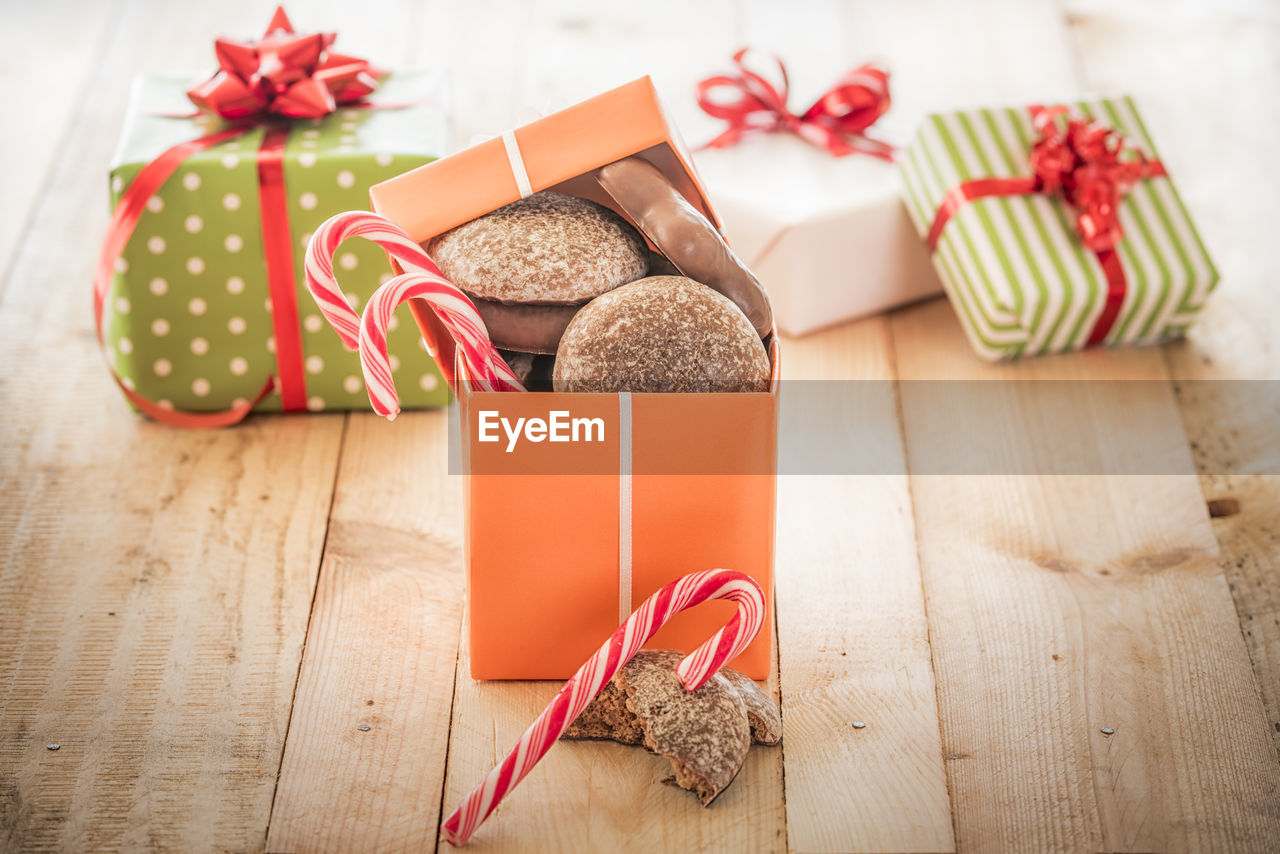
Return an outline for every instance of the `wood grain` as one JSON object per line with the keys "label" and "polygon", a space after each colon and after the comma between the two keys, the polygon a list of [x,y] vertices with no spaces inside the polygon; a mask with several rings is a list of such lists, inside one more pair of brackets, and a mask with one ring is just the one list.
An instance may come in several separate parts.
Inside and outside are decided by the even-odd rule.
{"label": "wood grain", "polygon": [[[792,851],[951,851],[953,842],[909,492],[906,475],[856,476],[826,474],[780,478],[777,527],[777,616],[784,724],[788,842]],[[897,426],[896,399],[876,393],[890,388],[894,375],[887,321],[881,316],[783,344],[784,386],[795,381],[849,380],[837,394],[851,395],[858,380],[867,393],[843,413],[843,435],[822,437],[826,458],[841,446],[858,447],[864,417]],[[738,25],[740,44],[779,49],[787,65],[794,110],[813,102],[845,69],[863,60],[854,51],[853,7],[841,2],[812,3],[803,16],[783,4],[745,3]],[[888,470],[905,471],[898,431],[883,463]],[[783,433],[783,448],[805,441]],[[725,64],[721,57],[702,72]],[[854,719],[868,725],[855,730]]]}
{"label": "wood grain", "polygon": [[[1208,8],[1186,3],[986,0],[978,5],[827,0],[793,8],[753,2],[655,3],[606,10],[584,0],[356,5],[323,0],[289,5],[298,26],[339,30],[342,49],[398,67],[442,67],[455,79],[455,147],[649,71],[691,143],[719,129],[693,105],[690,88],[744,43],[779,51],[789,62],[799,106],[857,61],[882,57],[894,70],[892,129],[905,133],[925,109],[1114,88],[1133,90],[1225,277],[1188,342],[1158,350],[1090,354],[996,369],[975,363],[943,302],[786,344],[787,377],[1145,377],[1159,420],[1143,448],[1111,448],[1106,427],[1121,402],[1078,401],[1083,453],[1161,454],[1181,459],[1185,475],[1161,478],[794,477],[780,482],[777,632],[785,739],[781,749],[756,748],[735,785],[709,810],[667,785],[665,761],[628,747],[562,743],[476,837],[477,848],[765,850],[1268,850],[1277,834],[1280,797],[1280,478],[1219,474],[1262,468],[1274,418],[1233,405],[1203,380],[1280,378],[1269,260],[1280,173],[1270,150],[1280,128],[1279,17],[1272,6],[1249,0]],[[0,247],[0,651],[0,850],[418,850],[432,846],[439,817],[501,756],[557,688],[552,683],[472,683],[461,638],[457,482],[443,473],[443,416],[259,418],[234,431],[186,434],[137,420],[104,376],[88,315],[88,279],[106,213],[106,172],[133,72],[199,70],[212,63],[211,34],[258,32],[275,4],[261,0],[188,5],[125,0],[6,8],[0,42],[0,114],[42,118],[0,142],[6,163]],[[926,418],[908,383],[901,399],[909,458],[945,443],[947,425]],[[968,417],[1023,430],[1043,415],[1030,398]],[[1208,522],[1203,498],[1235,498],[1240,513]]]}
{"label": "wood grain", "polygon": [[[1163,851],[1262,850],[1280,830],[1276,804],[1280,774],[1225,580],[1216,562],[1217,548],[1181,428],[1174,417],[1136,441],[1146,448],[1116,445],[1131,434],[1120,427],[1129,407],[1175,411],[1159,350],[1118,350],[987,366],[967,356],[967,345],[946,304],[936,303],[894,315],[893,332],[901,379],[989,380],[1140,379],[1136,388],[1065,386],[1063,407],[1085,464],[1154,448],[1183,456],[1182,476],[1111,476],[1058,474],[968,476],[912,475],[912,488],[941,715],[958,846],[963,850]],[[1032,398],[1008,397],[1004,405],[950,406],[945,422],[924,417],[931,403],[910,383],[901,391],[908,455],[917,447],[946,448],[948,437],[963,437],[979,427],[1036,441],[1039,413]],[[966,453],[959,439],[949,453]]]}
{"label": "wood grain", "polygon": [[[1280,517],[1280,477],[1247,474],[1252,471],[1275,471],[1276,413],[1236,380],[1280,381],[1279,325],[1274,309],[1272,252],[1280,166],[1272,155],[1280,124],[1280,69],[1274,47],[1280,39],[1280,17],[1272,4],[1242,4],[1212,10],[1187,5],[1137,4],[1119,11],[1091,4],[1071,4],[1072,29],[1091,88],[1132,89],[1222,274],[1222,283],[1186,341],[1167,346],[1165,352],[1206,499],[1233,498],[1241,512],[1213,522],[1223,552],[1220,561],[1228,579],[1260,687],[1276,749],[1280,751]],[[1184,110],[1187,103],[1198,105],[1194,115]]]}
{"label": "wood grain", "polygon": [[[96,76],[105,43],[114,29],[109,25],[123,4],[117,0],[85,5],[75,27],[62,26],[67,10],[59,4],[9,3],[3,8],[4,24],[0,29],[0,84],[4,88],[0,99],[9,128],[0,137],[0,163],[8,164],[0,173],[0,261],[0,292],[20,237],[74,117],[74,110],[90,85],[100,90],[114,84]],[[97,186],[105,196],[106,175],[103,169]],[[45,37],[56,32],[57,38]]]}
{"label": "wood grain", "polygon": [[352,850],[417,851],[435,844],[462,605],[460,477],[448,475],[445,457],[446,412],[404,414],[392,425],[370,414],[350,417],[324,556],[272,816],[267,850],[295,852]]}
{"label": "wood grain", "polygon": [[[954,845],[909,488],[906,475],[829,475],[783,476],[779,483],[777,602],[789,843],[793,851],[953,851]],[[849,403],[844,434],[823,440],[856,448],[863,439],[857,426],[874,417],[896,425],[896,397],[890,393],[893,370],[887,320],[873,318],[784,344],[784,367],[786,384],[815,380],[848,380],[838,392]],[[895,441],[896,458],[882,460],[887,470],[905,471],[902,446]],[[781,443],[802,441],[783,433]],[[873,416],[870,407],[889,409]]]}
{"label": "wood grain", "polygon": [[[93,334],[89,310],[94,244],[106,221],[105,170],[122,122],[129,78],[136,69],[173,67],[208,53],[208,34],[239,13],[234,2],[217,10],[136,5],[113,17],[106,49],[95,70],[103,86],[77,92],[76,110],[11,268],[0,309],[0,394],[5,449],[0,461],[0,650],[0,848],[23,851],[217,848],[254,851],[262,846],[328,509],[343,418],[258,419],[239,430],[213,433],[177,431],[144,422],[130,412],[106,376]],[[138,39],[139,32],[166,33],[166,39]]]}

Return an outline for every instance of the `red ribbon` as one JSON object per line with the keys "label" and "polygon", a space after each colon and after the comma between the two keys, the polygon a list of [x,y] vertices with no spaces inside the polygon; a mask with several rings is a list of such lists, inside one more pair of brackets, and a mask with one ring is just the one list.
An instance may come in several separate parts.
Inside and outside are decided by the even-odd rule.
{"label": "red ribbon", "polygon": [[[1096,121],[1067,117],[1065,122],[1058,121],[1068,113],[1065,107],[1030,106],[1033,124],[1040,135],[1028,155],[1033,174],[1025,177],[973,179],[955,186],[944,195],[927,237],[930,250],[935,250],[945,227],[966,203],[980,198],[1038,193],[1060,194],[1076,213],[1077,231],[1084,246],[1095,253],[1108,284],[1105,304],[1086,342],[1086,347],[1101,343],[1114,326],[1127,291],[1126,277],[1115,247],[1124,238],[1119,216],[1120,204],[1138,180],[1166,176],[1164,165],[1127,146],[1125,141],[1116,131]],[[1137,156],[1121,161],[1120,156],[1127,151]]]}
{"label": "red ribbon", "polygon": [[801,115],[788,110],[789,78],[785,65],[777,55],[772,55],[782,83],[779,87],[744,65],[744,58],[749,50],[744,48],[733,54],[734,72],[708,77],[697,84],[697,102],[706,113],[729,122],[729,127],[702,148],[725,148],[736,144],[750,133],[790,132],[838,157],[861,153],[892,161],[894,149],[892,145],[866,136],[866,131],[891,107],[887,72],[872,64],[863,65],[849,71]]}
{"label": "red ribbon", "polygon": [[293,254],[283,170],[283,153],[290,127],[273,121],[273,117],[319,117],[333,111],[338,104],[370,107],[359,100],[374,90],[379,74],[366,61],[328,52],[334,34],[296,34],[283,9],[278,7],[263,38],[257,42],[216,41],[220,70],[187,93],[199,107],[234,121],[225,129],[173,146],[143,168],[118,200],[102,244],[94,281],[94,311],[99,343],[105,348],[104,311],[116,264],[144,212],[147,202],[182,163],[194,154],[264,125],[264,135],[257,154],[261,227],[272,312],[277,368],[253,399],[221,412],[197,413],[175,411],[137,393],[112,370],[112,376],[128,399],[144,414],[169,425],[193,428],[230,426],[240,421],[278,386],[284,412],[305,410],[307,397],[294,274]]}
{"label": "red ribbon", "polygon": [[307,400],[295,282],[292,243],[289,225],[283,166],[284,149],[289,131],[286,126],[272,125],[266,129],[257,157],[262,235],[271,302],[279,386],[284,412],[305,410]]}

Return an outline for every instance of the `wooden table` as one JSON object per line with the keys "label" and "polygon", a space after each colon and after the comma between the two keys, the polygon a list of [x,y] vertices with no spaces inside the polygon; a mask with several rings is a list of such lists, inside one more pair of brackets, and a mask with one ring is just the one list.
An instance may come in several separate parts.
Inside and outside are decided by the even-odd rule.
{"label": "wooden table", "polygon": [[[1274,279],[1280,119],[1280,16],[1272,4],[1242,1],[1212,12],[1180,3],[1023,2],[877,4],[650,1],[604,14],[592,2],[295,4],[298,24],[341,31],[340,46],[390,66],[443,66],[455,75],[458,141],[651,70],[691,139],[714,129],[687,97],[690,85],[744,43],[776,48],[790,60],[800,102],[858,59],[884,57],[894,65],[895,111],[908,119],[932,105],[1039,99],[1083,89],[1134,91],[1223,272],[1222,286],[1188,341],[1157,349],[1098,352],[992,368],[972,359],[943,300],[787,343],[786,376],[849,378],[1146,378],[1169,415],[1149,439],[1178,458],[1182,475],[1157,477],[788,477],[780,480],[775,678],[787,732],[781,748],[755,750],[733,787],[709,810],[659,781],[668,771],[645,752],[604,744],[558,745],[477,837],[476,850],[1117,851],[1276,850],[1280,833],[1280,484],[1259,449],[1276,424],[1253,412],[1226,411],[1192,379],[1280,379]],[[354,851],[431,849],[440,818],[514,740],[556,689],[551,683],[477,684],[467,677],[460,552],[459,479],[446,474],[444,413],[407,414],[392,427],[368,414],[254,418],[232,431],[186,433],[142,421],[128,412],[101,366],[88,311],[91,264],[106,217],[106,165],[120,130],[130,75],[145,70],[194,70],[212,63],[211,34],[256,31],[271,13],[267,1],[18,3],[0,5],[0,199],[0,424],[0,847],[5,850]],[[903,401],[900,454],[929,437]],[[1238,513],[1212,519],[1205,500],[1235,499]],[[1081,417],[1085,440],[1107,426]]]}

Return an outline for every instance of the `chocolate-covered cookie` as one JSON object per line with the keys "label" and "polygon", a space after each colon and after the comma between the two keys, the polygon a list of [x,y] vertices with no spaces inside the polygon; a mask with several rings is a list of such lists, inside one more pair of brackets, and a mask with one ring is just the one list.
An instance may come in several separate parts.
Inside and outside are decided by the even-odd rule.
{"label": "chocolate-covered cookie", "polygon": [[552,192],[538,192],[442,234],[431,241],[427,250],[447,278],[464,291],[482,299],[506,303],[566,305],[585,302],[624,283],[643,277],[647,273],[648,253],[644,239],[631,225],[606,207],[578,197]]}
{"label": "chocolate-covered cookie", "polygon": [[662,276],[671,275],[675,276],[682,275],[680,271],[664,256],[657,252],[650,250],[649,254],[649,265],[648,276]]}
{"label": "chocolate-covered cookie", "polygon": [[560,342],[553,377],[556,392],[767,392],[772,368],[760,338],[740,309],[725,296],[688,278],[659,275],[626,284],[593,300],[573,317]]}
{"label": "chocolate-covered cookie", "polygon": [[773,321],[770,303],[761,283],[730,249],[715,226],[684,197],[658,168],[642,158],[633,156],[609,164],[595,171],[597,181],[681,273],[729,297],[743,312],[763,340],[771,333]]}
{"label": "chocolate-covered cookie", "polygon": [[565,330],[582,305],[544,305],[510,304],[471,297],[486,327],[490,338],[496,347],[530,353],[555,354]]}

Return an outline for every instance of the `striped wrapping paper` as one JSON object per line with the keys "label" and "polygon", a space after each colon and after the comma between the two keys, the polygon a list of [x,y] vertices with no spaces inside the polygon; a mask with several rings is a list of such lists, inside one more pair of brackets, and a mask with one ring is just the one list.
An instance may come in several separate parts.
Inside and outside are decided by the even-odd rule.
{"label": "striped wrapping paper", "polygon": [[[1095,254],[1083,246],[1077,232],[1074,210],[1059,196],[1031,194],[976,199],[964,205],[943,230],[933,260],[972,346],[983,359],[994,360],[1074,350],[1084,347],[1105,305],[1108,281]],[[1184,334],[1218,281],[1218,274],[1170,178],[1141,179],[1122,203],[1119,216],[1125,236],[1116,249],[1125,274],[1126,288],[1118,317],[1101,343],[1108,346],[1152,343]],[[939,113],[928,116],[900,160],[906,206],[919,234],[926,237],[945,193],[958,184],[977,178],[1030,176],[1029,153],[1038,136],[1026,106]],[[1126,96],[1065,103],[1072,115],[1095,119],[1117,130],[1128,142],[1154,160],[1159,156],[1131,98]]]}

